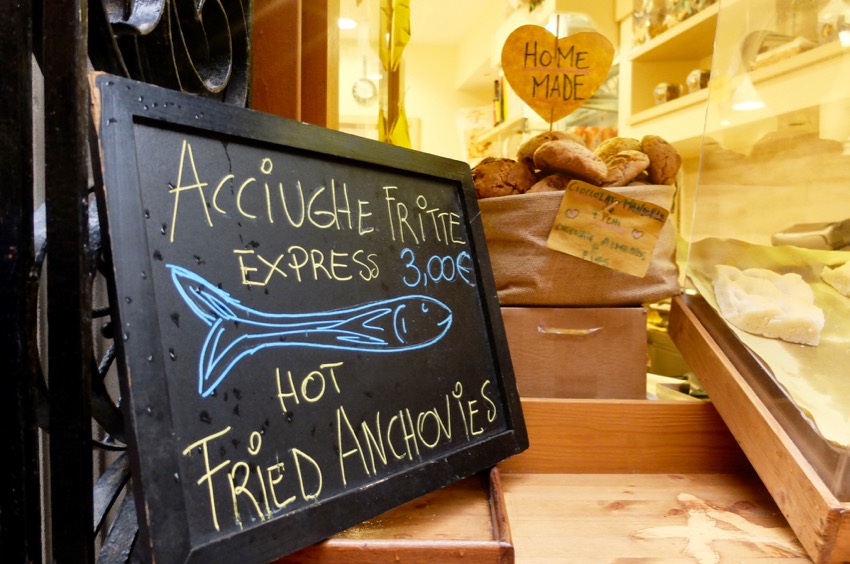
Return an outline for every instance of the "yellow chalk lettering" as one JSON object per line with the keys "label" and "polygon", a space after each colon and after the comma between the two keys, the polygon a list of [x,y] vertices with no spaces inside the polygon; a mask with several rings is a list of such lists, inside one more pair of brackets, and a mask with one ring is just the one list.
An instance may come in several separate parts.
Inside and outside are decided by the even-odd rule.
{"label": "yellow chalk lettering", "polygon": [[278,255],[277,259],[273,263],[267,260],[258,254],[257,258],[266,265],[270,267],[267,275],[262,284],[267,285],[274,274],[277,273],[286,278],[287,276],[286,272],[285,272],[278,267],[278,265],[283,259],[285,255]]}
{"label": "yellow chalk lettering", "polygon": [[[446,439],[450,440],[452,436],[451,427],[451,409],[449,396],[445,395],[446,405],[446,421],[443,420],[436,408],[425,412],[420,413],[417,419],[417,428],[420,438],[424,444],[430,448],[434,448],[441,440],[444,435]],[[436,435],[434,440],[430,443],[423,437],[424,428],[428,418],[433,418],[436,425]]]}
{"label": "yellow chalk lettering", "polygon": [[492,423],[496,419],[497,413],[497,408],[495,404],[488,394],[487,389],[492,383],[488,380],[483,382],[480,391],[483,399],[487,404],[487,418],[488,422]]}
{"label": "yellow chalk lettering", "polygon": [[409,222],[409,210],[407,206],[401,202],[396,205],[396,218],[399,225],[400,239],[403,243],[405,241],[404,234],[405,229],[410,233],[413,239],[414,243],[418,244],[420,242],[413,228]]}
{"label": "yellow chalk lettering", "polygon": [[389,222],[391,239],[395,242],[396,237],[393,219],[392,203],[396,199],[389,195],[391,190],[395,191],[399,188],[395,186],[383,186],[384,193],[384,197],[387,207]]}
{"label": "yellow chalk lettering", "polygon": [[344,203],[343,207],[340,207],[337,202],[337,191],[335,181],[331,179],[333,202],[333,207],[336,225],[338,230],[340,228],[339,221],[339,214],[344,214],[347,219],[347,226],[349,230],[352,229],[352,217],[351,208],[347,190],[347,186],[344,182],[342,185],[342,192]]}
{"label": "yellow chalk lettering", "polygon": [[465,244],[465,239],[459,238],[456,237],[456,233],[460,232],[459,226],[461,225],[459,220],[460,216],[454,212],[449,215],[449,226],[451,235],[450,239],[452,243],[459,244]]}
{"label": "yellow chalk lettering", "polygon": [[303,190],[300,181],[297,181],[296,184],[301,206],[301,214],[298,220],[294,220],[289,210],[284,192],[283,184],[279,182],[279,192],[283,209],[289,224],[299,229],[302,226],[306,216],[306,208]]}
{"label": "yellow chalk lettering", "polygon": [[[276,486],[282,482],[284,478],[283,474],[285,469],[283,462],[279,462],[267,468],[268,480],[270,487],[273,504],[277,510],[283,509],[288,505],[295,501],[296,497],[297,496],[293,495],[281,502],[277,500],[277,490]],[[271,475],[276,472],[276,477]]]}
{"label": "yellow chalk lettering", "polygon": [[266,518],[270,518],[272,515],[271,506],[270,508],[269,501],[268,492],[266,488],[264,477],[261,467],[258,464],[255,469],[259,483],[263,499],[263,503],[265,508],[265,514]]}
{"label": "yellow chalk lettering", "polygon": [[243,192],[248,185],[256,181],[256,179],[252,177],[245,180],[240,186],[237,191],[236,199],[237,209],[241,215],[250,219],[256,219],[257,216],[251,214],[244,210],[242,206],[242,198]]}
{"label": "yellow chalk lettering", "polygon": [[360,258],[364,253],[363,249],[359,249],[352,254],[352,261],[364,268],[358,271],[358,275],[365,281],[370,281],[378,276],[380,272],[378,265],[375,262],[376,254],[367,254],[366,259],[370,264],[365,263]]}
{"label": "yellow chalk lettering", "polygon": [[463,395],[463,387],[461,382],[456,382],[452,395],[455,399],[457,403],[460,412],[464,427],[465,433],[468,440],[470,432],[469,427],[467,422],[466,415],[462,403],[460,399]]}
{"label": "yellow chalk lettering", "polygon": [[248,449],[248,453],[253,456],[259,453],[262,447],[262,434],[254,430],[249,437]]}
{"label": "yellow chalk lettering", "polygon": [[393,444],[392,435],[393,426],[397,423],[401,421],[400,415],[398,414],[390,418],[387,428],[387,438],[390,449],[395,459],[400,460],[404,459],[405,457],[404,453],[399,453]]}
{"label": "yellow chalk lettering", "polygon": [[[321,468],[311,456],[293,447],[292,452],[295,463],[301,490],[302,498],[306,500],[317,500],[322,490],[323,482]],[[301,463],[302,459],[311,465],[315,473],[316,483],[315,490],[311,493],[307,493],[305,487],[305,478]]]}
{"label": "yellow chalk lettering", "polygon": [[250,280],[250,273],[259,270],[256,268],[246,266],[242,255],[254,255],[254,250],[241,250],[237,249],[232,251],[238,255],[239,268],[242,279],[242,285],[264,285],[264,283]]}
{"label": "yellow chalk lettering", "polygon": [[270,188],[268,183],[264,183],[266,204],[268,218],[270,224],[273,224],[274,222],[272,211],[271,199]]}
{"label": "yellow chalk lettering", "polygon": [[[296,246],[292,246],[287,249],[290,255],[289,266],[295,271],[298,283],[302,281],[301,270],[309,261],[309,254],[306,249]],[[296,256],[296,252],[300,253],[302,258],[299,260]]]}
{"label": "yellow chalk lettering", "polygon": [[[311,371],[302,381],[301,386],[301,393],[307,403],[314,403],[320,400],[324,394],[326,386],[325,382],[325,378],[321,371]],[[312,382],[317,382],[319,385],[318,393],[312,396],[309,395],[308,388]]]}
{"label": "yellow chalk lettering", "polygon": [[212,205],[215,210],[220,213],[226,215],[226,212],[217,204],[218,195],[220,191],[226,182],[230,181],[236,177],[232,174],[229,174],[223,177],[217,186],[213,194],[212,201]]}
{"label": "yellow chalk lettering", "polygon": [[429,417],[429,416],[439,421],[439,418],[435,410],[430,410],[428,411],[420,412],[417,418],[417,432],[420,439],[428,448],[433,448],[440,442],[441,436],[440,425],[439,423],[435,426],[436,432],[434,440],[430,442],[423,435],[425,429],[426,421]]}
{"label": "yellow chalk lettering", "polygon": [[334,368],[342,366],[343,362],[339,361],[334,363],[326,363],[320,364],[320,368],[325,369],[329,369],[329,373],[335,390],[338,394],[340,391],[334,370]]}
{"label": "yellow chalk lettering", "polygon": [[351,279],[352,275],[343,275],[339,272],[348,268],[347,262],[340,262],[340,259],[343,259],[348,256],[348,253],[342,253],[331,249],[331,262],[330,260],[332,279],[339,281],[346,281]]}
{"label": "yellow chalk lettering", "polygon": [[320,270],[325,273],[328,279],[332,280],[333,278],[330,271],[324,265],[324,257],[321,251],[317,249],[312,249],[310,252],[310,257],[313,269],[313,277],[315,281],[319,279],[318,273]]}
{"label": "yellow chalk lettering", "polygon": [[[418,445],[416,441],[416,436],[415,429],[409,409],[405,409],[399,413],[402,424],[402,435],[405,442],[409,460],[413,460],[413,452],[415,452],[418,457],[419,453]],[[413,447],[411,450],[411,444],[412,443]]]}
{"label": "yellow chalk lettering", "polygon": [[387,457],[382,435],[381,431],[380,416],[380,412],[377,412],[375,425],[376,429],[374,434],[365,421],[361,425],[364,437],[364,441],[369,451],[372,467],[372,472],[377,473],[375,451],[385,467],[387,463]]}
{"label": "yellow chalk lettering", "polygon": [[364,219],[372,215],[372,212],[365,212],[364,208],[369,205],[369,202],[364,200],[357,200],[358,212],[358,235],[362,236],[363,235],[370,233],[374,231],[374,227],[369,226],[369,227],[364,226]]}
{"label": "yellow chalk lettering", "polygon": [[[170,188],[169,192],[174,195],[174,201],[171,230],[170,231],[170,242],[174,242],[174,235],[176,228],[176,224],[179,204],[180,192],[187,190],[197,190],[199,196],[201,201],[201,208],[206,216],[207,223],[211,228],[213,224],[210,217],[204,194],[203,189],[208,184],[200,181],[194,160],[191,145],[184,139],[182,145],[179,169],[178,175],[177,186]],[[183,186],[183,174],[187,153],[195,183]]]}
{"label": "yellow chalk lettering", "polygon": [[201,448],[205,472],[196,482],[199,485],[207,482],[208,493],[212,520],[216,531],[220,530],[218,521],[212,477],[221,469],[230,464],[230,460],[225,460],[217,466],[213,468],[210,467],[210,463],[208,443],[230,432],[231,427],[229,426],[221,431],[208,436],[196,442],[191,444],[184,449],[182,455],[187,456],[196,448]]}
{"label": "yellow chalk lettering", "polygon": [[474,421],[475,415],[479,410],[474,406],[477,404],[477,400],[468,400],[469,420],[469,426],[471,430],[471,435],[481,435],[484,431],[482,427],[476,430]]}
{"label": "yellow chalk lettering", "polygon": [[299,400],[293,380],[291,371],[287,371],[287,376],[290,392],[286,394],[281,386],[280,369],[276,367],[276,377],[278,392],[277,396],[283,413],[287,413],[288,411],[283,398],[293,398],[296,404],[299,404]]}
{"label": "yellow chalk lettering", "polygon": [[[369,470],[362,448],[354,430],[345,412],[344,407],[340,406],[337,410],[337,415],[338,449],[340,467],[343,485],[347,485],[347,481],[345,467],[345,459],[356,454],[359,454],[363,468],[367,476],[369,475]],[[343,443],[343,422],[349,439],[353,441],[355,446],[349,450],[344,450]]]}
{"label": "yellow chalk lettering", "polygon": [[[336,216],[331,212],[324,210],[314,210],[315,200],[327,189],[324,187],[319,187],[310,198],[308,204],[308,218],[311,224],[320,229],[328,228],[335,225],[338,227]],[[324,216],[326,215],[330,216],[329,220],[325,223],[319,223],[315,218],[315,216]]]}
{"label": "yellow chalk lettering", "polygon": [[[233,464],[228,476],[231,492],[231,497],[235,519],[240,528],[243,526],[240,512],[238,506],[238,500],[239,496],[246,496],[249,502],[254,508],[259,518],[264,521],[265,517],[262,512],[258,503],[252,492],[247,487],[247,482],[250,476],[250,468],[247,463],[240,461]],[[241,482],[237,486],[236,479],[236,474],[241,472],[242,478]]]}

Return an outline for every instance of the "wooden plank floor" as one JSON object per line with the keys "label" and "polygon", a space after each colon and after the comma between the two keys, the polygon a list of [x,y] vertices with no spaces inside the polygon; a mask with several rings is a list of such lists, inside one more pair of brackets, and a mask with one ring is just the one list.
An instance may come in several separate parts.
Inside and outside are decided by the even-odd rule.
{"label": "wooden plank floor", "polygon": [[757,563],[781,559],[783,563],[811,563],[789,526],[757,478],[740,474],[513,474],[502,473],[502,482],[517,564],[662,562],[707,564],[738,563]]}

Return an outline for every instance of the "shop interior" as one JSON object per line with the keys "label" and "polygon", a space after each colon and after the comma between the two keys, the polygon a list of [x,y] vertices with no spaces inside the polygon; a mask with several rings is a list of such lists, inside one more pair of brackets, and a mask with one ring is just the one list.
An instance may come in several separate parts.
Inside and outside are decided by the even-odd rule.
{"label": "shop interior", "polygon": [[[9,133],[14,213],[9,318],[17,379],[6,421],[18,461],[8,472],[13,509],[0,512],[4,542],[29,561],[138,562],[150,555],[198,561],[302,563],[445,562],[551,563],[654,562],[850,562],[850,135],[850,0],[373,0],[197,2],[195,12],[171,3],[94,2],[66,36],[45,5],[27,8],[45,27],[13,26],[32,71],[17,78],[24,134]],[[409,344],[406,312],[385,294],[410,290],[420,314],[443,298],[474,310],[468,319],[424,317],[443,331],[426,344]],[[200,196],[191,236],[174,243],[179,201]],[[431,259],[423,270],[411,257],[391,283],[376,278],[416,252],[404,243],[403,225]],[[444,205],[440,254],[427,245],[428,201]],[[538,41],[577,57],[555,74],[537,58]],[[390,311],[401,365],[387,361],[384,319]],[[321,445],[321,464],[288,443],[288,434]],[[347,420],[344,392],[357,379],[361,411]],[[453,321],[462,341],[427,356],[427,347],[445,337]],[[220,44],[206,35],[200,13],[228,34]],[[471,473],[476,456],[497,457],[506,443],[510,454]],[[407,181],[422,194],[405,205],[397,188]],[[148,201],[132,193],[150,179],[160,190]],[[245,437],[206,447],[242,424]],[[326,418],[311,428],[297,415],[311,410]],[[95,526],[76,522],[80,507],[95,514]],[[434,399],[418,389],[436,382],[446,386]],[[372,229],[387,209],[391,232]],[[412,415],[401,401],[432,403]],[[464,378],[485,380],[473,398]],[[404,377],[437,374],[425,385]],[[212,181],[198,172],[227,169]],[[121,65],[99,54],[120,51]],[[12,265],[17,249],[31,258]],[[535,98],[545,77],[546,100]]]}
{"label": "shop interior", "polygon": [[[636,397],[685,407],[713,403],[805,546],[812,531],[796,505],[782,500],[787,491],[775,467],[799,456],[809,461],[841,508],[847,505],[847,386],[840,375],[847,351],[843,319],[848,304],[820,276],[821,270],[843,264],[850,242],[845,177],[849,135],[846,117],[850,98],[845,81],[845,16],[850,10],[844,2],[779,0],[702,2],[613,1],[588,3],[554,0],[543,2],[467,2],[411,6],[411,36],[404,58],[404,92],[413,148],[468,162],[473,169],[486,158],[516,159],[521,145],[537,135],[553,129],[577,134],[591,150],[610,137],[661,136],[682,156],[671,220],[677,231],[676,263],[684,299],[709,296],[709,302],[686,307],[712,329],[723,357],[737,359],[745,393],[757,396],[751,404],[713,372],[726,370],[692,349],[690,329],[681,325],[681,311],[671,313],[670,299],[647,302],[646,338],[638,343],[648,360],[630,384],[623,364],[604,374],[594,373],[585,359],[574,361],[579,368],[562,378],[583,381],[571,388],[560,383],[542,383],[541,368],[529,355],[567,364],[569,354],[599,358],[607,353],[587,342],[554,350],[522,333],[541,329],[546,308],[535,308],[533,315],[502,303],[521,393],[529,396],[606,399]],[[617,52],[607,78],[588,102],[568,116],[551,123],[532,110],[505,79],[499,56],[509,32],[523,25],[540,26],[564,36],[590,30],[610,38]],[[833,324],[817,346],[781,343],[736,328],[715,303],[712,273],[716,263],[799,273],[816,288],[816,300]],[[380,83],[380,63],[374,48],[375,7],[349,0],[342,3],[341,16],[353,19],[358,27],[340,32],[340,128],[362,136],[378,135],[370,126],[380,99],[380,86],[371,98],[358,97],[363,82]],[[747,411],[766,409],[796,446],[778,458],[756,447]],[[511,492],[518,485],[509,460],[503,475],[510,506],[522,497]],[[551,493],[563,486],[565,498],[575,494],[569,481],[533,485]],[[816,562],[838,557],[808,548],[808,556]],[[535,522],[531,527],[552,536],[567,534]],[[556,541],[535,536],[530,543],[539,549]],[[622,359],[628,359],[628,337],[620,333]],[[833,547],[846,546],[846,522]],[[563,517],[553,510],[544,520],[550,525]],[[671,306],[681,308],[681,296]]]}

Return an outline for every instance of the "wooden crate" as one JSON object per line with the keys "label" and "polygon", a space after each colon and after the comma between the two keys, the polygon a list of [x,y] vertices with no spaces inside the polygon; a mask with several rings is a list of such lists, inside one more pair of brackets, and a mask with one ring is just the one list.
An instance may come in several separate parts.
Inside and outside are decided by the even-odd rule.
{"label": "wooden crate", "polygon": [[572,308],[524,307],[503,307],[501,311],[520,395],[528,397],[616,399],[646,399],[647,341],[647,310],[643,307]]}
{"label": "wooden crate", "polygon": [[825,484],[812,465],[750,384],[741,371],[740,363],[733,363],[726,352],[736,345],[731,340],[720,345],[703,322],[709,315],[697,316],[683,297],[677,297],[673,302],[670,324],[670,333],[684,357],[695,372],[731,431],[810,556],[816,563],[850,562],[850,504],[839,501]]}

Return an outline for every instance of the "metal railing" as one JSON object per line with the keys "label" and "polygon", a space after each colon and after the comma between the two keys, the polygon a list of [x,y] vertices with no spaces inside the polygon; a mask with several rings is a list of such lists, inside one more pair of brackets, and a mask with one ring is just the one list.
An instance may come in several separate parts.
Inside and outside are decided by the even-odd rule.
{"label": "metal railing", "polygon": [[109,255],[100,232],[89,153],[94,133],[91,119],[88,78],[93,69],[244,106],[248,98],[251,1],[229,0],[206,4],[183,0],[74,0],[62,3],[21,0],[0,3],[0,16],[9,29],[0,40],[0,156],[4,178],[0,185],[0,238],[2,253],[0,314],[3,394],[0,398],[0,426],[5,453],[0,492],[0,550],[4,562],[134,562],[141,558],[135,547],[137,528],[128,460],[113,351],[110,306],[102,288],[110,281]]}

